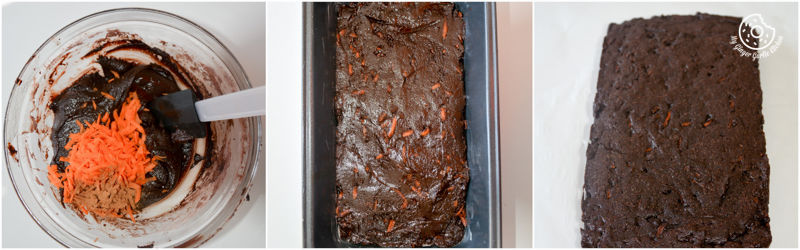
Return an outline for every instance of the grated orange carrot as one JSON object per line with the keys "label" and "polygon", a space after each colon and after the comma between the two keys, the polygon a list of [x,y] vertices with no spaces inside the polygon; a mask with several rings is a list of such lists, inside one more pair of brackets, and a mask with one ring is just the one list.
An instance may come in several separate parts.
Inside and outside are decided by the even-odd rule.
{"label": "grated orange carrot", "polygon": [[[138,114],[141,104],[136,93],[132,93],[122,106],[120,110],[109,113],[100,114],[93,123],[83,122],[77,122],[80,128],[79,132],[69,135],[69,141],[64,147],[69,151],[68,156],[59,159],[68,164],[63,173],[59,172],[55,164],[49,167],[48,178],[53,185],[59,188],[63,188],[63,202],[72,204],[81,209],[84,214],[92,213],[102,216],[119,218],[127,213],[134,222],[132,208],[141,196],[141,186],[155,178],[147,178],[146,174],[152,170],[163,157],[159,156],[151,156],[145,145],[145,132]],[[97,204],[79,204],[82,199],[75,199],[85,190],[133,196],[125,199],[128,203],[124,209],[120,208],[111,209]],[[122,189],[122,191],[116,190],[101,190],[104,189]]]}
{"label": "grated orange carrot", "polygon": [[105,92],[101,92],[101,96],[102,95],[107,98],[111,100],[115,100],[115,98],[111,95],[110,94]]}

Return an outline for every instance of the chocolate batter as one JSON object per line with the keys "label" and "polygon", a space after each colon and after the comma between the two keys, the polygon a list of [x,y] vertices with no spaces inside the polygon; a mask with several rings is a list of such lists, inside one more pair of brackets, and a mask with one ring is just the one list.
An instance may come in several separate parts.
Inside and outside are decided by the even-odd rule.
{"label": "chocolate batter", "polygon": [[[69,135],[80,131],[76,121],[94,122],[100,113],[109,113],[120,109],[124,101],[131,92],[135,92],[144,105],[156,97],[178,91],[178,86],[168,70],[156,64],[140,65],[111,57],[101,56],[96,61],[102,68],[102,76],[99,71],[84,75],[72,85],[53,98],[51,108],[55,115],[52,138],[56,152],[53,163],[57,165],[59,172],[64,172],[67,163],[57,160],[69,153],[64,147],[69,140]],[[165,130],[149,111],[143,106],[138,113],[146,134],[145,145],[152,155],[166,157],[146,176],[157,178],[142,186],[141,198],[137,205],[141,209],[164,198],[177,184],[192,162],[193,150],[193,138],[174,136]],[[148,49],[155,53],[169,56],[164,53],[140,43],[133,44],[140,49]],[[108,93],[113,99],[101,94]]]}
{"label": "chocolate batter", "polygon": [[465,106],[464,87],[462,70],[464,21],[452,3],[356,3],[339,6],[336,61],[337,65],[336,96],[337,134],[336,158],[337,172],[337,221],[341,238],[351,243],[386,247],[453,246],[463,239],[466,222],[465,196],[469,175],[466,158],[464,110]]}

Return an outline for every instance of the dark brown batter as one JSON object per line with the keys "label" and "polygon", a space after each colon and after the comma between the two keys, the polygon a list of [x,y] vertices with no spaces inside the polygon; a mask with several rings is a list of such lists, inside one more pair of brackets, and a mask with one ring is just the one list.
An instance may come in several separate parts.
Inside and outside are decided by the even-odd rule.
{"label": "dark brown batter", "polygon": [[[168,70],[156,64],[140,65],[114,58],[99,56],[96,62],[102,66],[102,75],[98,72],[90,73],[83,76],[72,85],[54,97],[50,107],[55,115],[52,138],[56,152],[53,162],[61,173],[65,170],[67,164],[57,159],[68,155],[69,151],[63,149],[69,139],[69,135],[80,131],[76,121],[94,122],[98,115],[120,109],[122,104],[131,92],[135,92],[144,104],[159,96],[178,91],[178,86]],[[138,111],[146,136],[145,145],[152,156],[165,156],[147,176],[157,178],[142,186],[141,200],[137,204],[140,209],[164,198],[177,184],[193,160],[193,138],[173,136],[163,128],[148,110],[144,106]],[[148,47],[141,43],[134,42],[129,48],[143,49],[167,57],[166,53]],[[113,99],[103,94],[109,94]]]}
{"label": "dark brown batter", "polygon": [[758,62],[738,54],[729,43],[730,37],[737,34],[740,18],[702,14],[687,16],[659,16],[648,19],[637,18],[623,23],[609,25],[603,46],[594,110],[595,121],[591,128],[590,143],[586,152],[587,158],[582,206],[584,226],[581,230],[582,247],[769,247],[771,240],[768,211],[769,195],[769,164],[765,148]]}
{"label": "dark brown batter", "polygon": [[462,240],[466,223],[465,197],[469,174],[466,157],[464,110],[465,106],[464,85],[462,70],[464,22],[452,3],[354,3],[340,6],[338,19],[336,100],[337,130],[336,162],[337,168],[337,219],[340,237],[350,243],[387,247],[454,246]]}

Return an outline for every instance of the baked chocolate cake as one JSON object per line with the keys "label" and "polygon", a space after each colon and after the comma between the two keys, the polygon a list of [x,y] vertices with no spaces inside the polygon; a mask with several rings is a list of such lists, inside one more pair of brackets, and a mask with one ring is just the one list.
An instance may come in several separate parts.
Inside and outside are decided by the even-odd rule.
{"label": "baked chocolate cake", "polygon": [[336,61],[337,65],[335,108],[337,119],[336,165],[337,169],[337,199],[336,218],[341,239],[354,244],[387,247],[453,246],[462,240],[466,221],[465,197],[469,174],[466,157],[464,110],[465,106],[464,85],[462,69],[464,25],[461,14],[452,3],[353,3],[339,6]]}
{"label": "baked chocolate cake", "polygon": [[768,211],[769,193],[769,166],[765,148],[758,61],[739,55],[729,43],[739,27],[740,18],[701,14],[687,16],[660,16],[649,19],[638,18],[619,24],[610,24],[604,43],[593,111],[595,120],[590,133],[584,185],[582,247],[768,247],[771,241]]}

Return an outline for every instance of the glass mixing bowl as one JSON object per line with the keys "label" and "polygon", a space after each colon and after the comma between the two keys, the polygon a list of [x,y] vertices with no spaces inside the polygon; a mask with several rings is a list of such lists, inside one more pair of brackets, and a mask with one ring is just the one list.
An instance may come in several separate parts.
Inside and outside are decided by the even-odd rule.
{"label": "glass mixing bowl", "polygon": [[108,42],[123,42],[129,39],[138,39],[150,46],[167,52],[185,69],[184,74],[194,80],[194,89],[204,97],[211,97],[246,89],[251,87],[242,67],[227,48],[210,33],[190,21],[175,15],[157,10],[126,8],[99,12],[80,19],[68,25],[49,38],[34,54],[21,71],[13,88],[6,110],[4,137],[6,165],[16,192],[26,209],[40,227],[61,244],[71,247],[105,247],[122,246],[187,247],[200,245],[213,237],[232,216],[245,197],[254,177],[263,145],[261,118],[236,119],[210,123],[212,146],[202,171],[184,199],[168,212],[134,222],[125,219],[109,220],[96,220],[90,216],[82,216],[71,208],[60,204],[58,192],[47,180],[47,168],[54,154],[50,138],[53,124],[53,113],[48,106],[53,95],[58,93],[91,68],[92,57],[84,57],[95,45]]}

